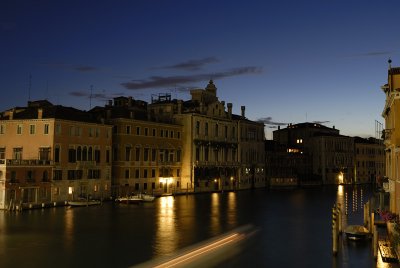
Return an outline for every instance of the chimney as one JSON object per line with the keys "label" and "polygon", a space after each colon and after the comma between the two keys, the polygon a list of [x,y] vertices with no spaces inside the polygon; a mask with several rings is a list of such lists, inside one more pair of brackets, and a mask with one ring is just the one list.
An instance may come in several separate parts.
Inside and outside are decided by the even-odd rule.
{"label": "chimney", "polygon": [[38,110],[38,119],[42,119],[43,117],[43,110],[44,109],[40,108]]}
{"label": "chimney", "polygon": [[227,103],[228,113],[228,117],[231,118],[232,114],[232,103]]}
{"label": "chimney", "polygon": [[244,117],[245,117],[245,106],[241,106],[241,116]]}
{"label": "chimney", "polygon": [[183,101],[182,100],[178,100],[177,105],[178,103],[178,109],[177,107],[178,111],[177,110],[178,114],[181,114],[182,112],[182,103]]}

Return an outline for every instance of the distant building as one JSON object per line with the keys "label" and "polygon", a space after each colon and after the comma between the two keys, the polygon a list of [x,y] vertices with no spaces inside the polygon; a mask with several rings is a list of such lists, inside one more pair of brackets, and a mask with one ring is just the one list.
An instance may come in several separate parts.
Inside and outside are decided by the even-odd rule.
{"label": "distant building", "polygon": [[182,140],[183,144],[182,161],[182,187],[190,190],[199,191],[246,189],[253,187],[265,187],[264,136],[264,124],[248,120],[245,116],[245,107],[242,107],[242,115],[232,115],[232,104],[228,102],[226,110],[225,101],[219,101],[217,95],[217,89],[211,80],[205,89],[197,89],[191,90],[191,101],[171,100],[170,95],[161,95],[153,100],[149,107],[150,115],[160,121],[171,122],[182,126],[183,130]]}
{"label": "distant building", "polygon": [[383,146],[380,140],[370,139],[364,139],[357,137],[351,137],[340,135],[339,131],[335,127],[331,128],[315,123],[302,123],[298,124],[289,124],[287,128],[277,130],[273,132],[273,137],[275,144],[273,150],[267,148],[269,162],[267,162],[270,183],[275,178],[293,177],[298,179],[300,184],[315,183],[330,184],[353,183],[364,183],[375,182],[377,178],[383,175],[383,170],[384,160],[382,154]]}
{"label": "distant building", "polygon": [[30,206],[43,203],[54,202],[63,202],[80,197],[107,198],[111,197],[111,127],[93,119],[89,113],[72,108],[52,104],[47,101],[29,102],[27,107],[16,107],[0,114],[0,209],[8,208],[19,205]]}
{"label": "distant building", "polygon": [[391,67],[390,65],[391,61],[389,61],[388,80],[387,84],[381,87],[386,96],[385,105],[381,116],[385,119],[385,128],[383,132],[383,136],[385,147],[386,168],[386,172],[385,176],[388,181],[388,186],[387,190],[390,194],[390,210],[396,214],[400,214],[400,178],[399,174],[400,140],[400,128],[396,127],[400,125],[400,67]]}
{"label": "distant building", "polygon": [[384,151],[385,147],[382,141],[383,140],[371,138],[367,139],[356,137],[354,138],[355,152],[355,157],[354,180],[355,183],[376,183],[378,179],[383,179],[385,172],[385,153]]}
{"label": "distant building", "polygon": [[125,196],[134,193],[145,192],[156,195],[167,194],[171,194],[181,189],[182,153],[182,126],[177,124],[158,122],[149,118],[147,108],[147,103],[139,100],[135,100],[130,97],[119,97],[114,99],[114,104],[111,100],[105,107],[97,107],[91,110],[92,113],[97,114],[100,118],[104,117],[107,123],[113,126],[113,136],[112,187],[114,196]]}

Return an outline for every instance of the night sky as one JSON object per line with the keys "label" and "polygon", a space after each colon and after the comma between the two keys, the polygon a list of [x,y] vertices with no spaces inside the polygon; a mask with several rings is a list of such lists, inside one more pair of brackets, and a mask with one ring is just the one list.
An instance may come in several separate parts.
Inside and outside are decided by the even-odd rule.
{"label": "night sky", "polygon": [[271,139],[271,131],[279,125],[285,126],[289,123],[318,122],[330,127],[335,126],[345,135],[375,136],[375,119],[383,123],[382,114],[385,96],[379,87],[387,82],[388,58],[392,59],[392,66],[400,66],[399,52],[400,41],[398,12],[400,8],[400,1],[323,0],[313,1],[207,1],[143,0],[133,1],[39,1],[1,0],[0,5],[0,82],[2,95],[0,102],[1,111],[17,106],[25,106],[28,100],[48,99],[52,103],[87,110],[117,96],[129,96],[150,102],[152,94],[170,93],[173,98],[190,99],[189,89],[204,88],[210,79],[217,85],[219,100],[233,103],[233,113],[240,114],[240,105],[246,106],[246,116],[252,120],[263,120],[266,124],[267,137]]}

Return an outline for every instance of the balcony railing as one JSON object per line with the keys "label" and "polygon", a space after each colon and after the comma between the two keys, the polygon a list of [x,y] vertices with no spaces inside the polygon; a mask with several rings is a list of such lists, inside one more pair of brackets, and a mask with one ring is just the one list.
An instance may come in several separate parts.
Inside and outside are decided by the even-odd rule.
{"label": "balcony railing", "polygon": [[392,132],[393,132],[393,129],[384,129],[382,132],[382,139],[386,141],[389,140],[390,140]]}
{"label": "balcony railing", "polygon": [[49,160],[29,159],[31,160],[19,159],[0,159],[0,165],[15,166],[48,166],[53,164],[53,161]]}

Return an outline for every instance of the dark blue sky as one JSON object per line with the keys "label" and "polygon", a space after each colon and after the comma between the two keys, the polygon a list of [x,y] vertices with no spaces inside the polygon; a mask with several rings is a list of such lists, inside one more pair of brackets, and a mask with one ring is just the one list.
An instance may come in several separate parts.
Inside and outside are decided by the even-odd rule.
{"label": "dark blue sky", "polygon": [[[400,40],[397,15],[400,5],[399,1],[323,1],[177,1],[171,0],[113,1],[33,1],[3,0],[0,4],[0,81],[4,97],[0,99],[0,110],[26,105],[30,93],[30,100],[47,99],[53,103],[85,109],[104,104],[106,100],[122,95],[150,101],[151,94],[171,93],[173,97],[189,99],[188,90],[195,87],[204,88],[210,78],[214,79],[220,100],[233,103],[235,113],[240,113],[240,106],[245,104],[247,118],[254,120],[262,119],[267,122],[267,136],[271,138],[272,127],[281,124],[319,121],[330,127],[334,125],[345,135],[374,136],[374,120],[383,121],[380,115],[384,105],[384,96],[379,87],[387,82],[388,58],[392,58],[394,66],[398,65]],[[93,97],[89,98],[91,85]]]}

